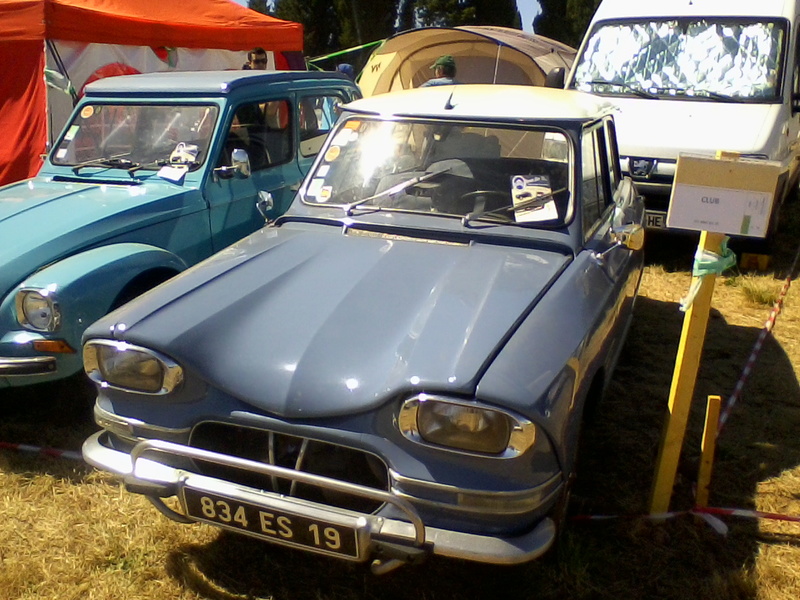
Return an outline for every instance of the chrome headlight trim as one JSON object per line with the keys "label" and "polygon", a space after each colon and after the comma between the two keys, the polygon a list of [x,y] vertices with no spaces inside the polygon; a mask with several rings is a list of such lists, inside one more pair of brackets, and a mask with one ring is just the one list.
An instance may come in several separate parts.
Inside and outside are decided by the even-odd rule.
{"label": "chrome headlight trim", "polygon": [[[16,292],[15,301],[16,316],[19,324],[27,329],[40,332],[54,332],[60,328],[62,321],[60,308],[54,288],[21,288]],[[32,307],[28,306],[28,301],[38,301],[45,305],[47,315],[34,315]],[[37,322],[46,319],[43,323]]]}
{"label": "chrome headlight trim", "polygon": [[[99,339],[87,341],[83,348],[83,357],[84,369],[91,380],[101,387],[106,387],[138,394],[158,396],[168,394],[178,388],[183,381],[183,369],[173,360],[161,354],[150,349],[119,341]],[[110,349],[121,354],[127,351],[147,356],[157,363],[160,368],[161,377],[159,389],[152,391],[148,389],[131,387],[110,381],[103,375],[100,352]]]}
{"label": "chrome headlight trim", "polygon": [[[398,427],[403,435],[408,439],[419,444],[446,451],[487,458],[507,459],[519,456],[525,452],[535,443],[536,427],[532,422],[524,418],[493,406],[487,406],[478,402],[459,400],[442,396],[431,395],[422,393],[404,401],[400,408],[397,420]],[[420,406],[426,402],[434,402],[458,406],[470,409],[500,414],[508,420],[510,432],[505,449],[498,453],[487,453],[434,443],[426,440],[420,432],[418,421]]]}

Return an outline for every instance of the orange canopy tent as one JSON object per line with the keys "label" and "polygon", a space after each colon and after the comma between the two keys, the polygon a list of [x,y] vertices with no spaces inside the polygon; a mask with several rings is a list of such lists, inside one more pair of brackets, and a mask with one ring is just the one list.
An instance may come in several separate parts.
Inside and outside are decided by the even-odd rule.
{"label": "orange canopy tent", "polygon": [[188,2],[171,3],[160,0],[3,0],[0,4],[0,62],[3,66],[3,74],[0,78],[0,131],[4,137],[0,149],[0,185],[35,175],[41,163],[40,155],[45,151],[47,142],[47,90],[45,82],[45,42],[49,40],[157,48],[218,49],[241,51],[262,47],[273,53],[276,68],[302,68],[303,30],[300,24],[273,18],[243,7],[230,0],[192,0]]}

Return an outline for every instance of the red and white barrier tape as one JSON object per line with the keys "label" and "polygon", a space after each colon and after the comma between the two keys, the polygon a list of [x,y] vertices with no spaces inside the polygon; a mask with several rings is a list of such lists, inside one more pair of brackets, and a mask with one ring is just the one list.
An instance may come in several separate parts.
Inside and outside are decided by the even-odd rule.
{"label": "red and white barrier tape", "polygon": [[38,454],[55,458],[67,458],[73,460],[83,461],[82,454],[79,452],[42,447],[25,444],[18,444],[14,443],[0,442],[0,449],[4,449]]}
{"label": "red and white barrier tape", "polygon": [[769,316],[763,327],[731,395],[728,399],[720,415],[718,423],[717,436],[718,437],[726,422],[734,406],[740,397],[745,384],[751,373],[756,360],[761,350],[766,337],[774,327],[775,321],[782,308],[784,300],[791,284],[793,274],[800,255],[800,247],[798,250],[778,298],[773,306]]}
{"label": "red and white barrier tape", "polygon": [[800,523],[800,517],[753,510],[713,507],[695,507],[690,510],[649,514],[645,515],[580,515],[570,518],[574,522],[591,521],[597,521],[617,519],[645,519],[658,521],[685,515],[693,515],[701,518],[713,528],[718,534],[725,535],[728,531],[728,526],[718,517],[723,516],[776,520]]}

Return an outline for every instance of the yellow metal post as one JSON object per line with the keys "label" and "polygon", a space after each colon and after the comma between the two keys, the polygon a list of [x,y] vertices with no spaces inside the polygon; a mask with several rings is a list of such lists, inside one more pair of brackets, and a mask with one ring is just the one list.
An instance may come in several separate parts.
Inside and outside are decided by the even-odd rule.
{"label": "yellow metal post", "polygon": [[721,406],[721,396],[708,396],[704,430],[701,449],[701,460],[698,477],[695,506],[708,507],[709,490],[715,452]]}
{"label": "yellow metal post", "polygon": [[[650,513],[654,514],[668,511],[693,393],[704,341],[716,276],[710,274],[703,277],[693,302],[686,312],[672,380],[667,415],[662,434],[651,498]],[[700,238],[699,247],[704,250],[720,254],[725,234],[702,231]]]}

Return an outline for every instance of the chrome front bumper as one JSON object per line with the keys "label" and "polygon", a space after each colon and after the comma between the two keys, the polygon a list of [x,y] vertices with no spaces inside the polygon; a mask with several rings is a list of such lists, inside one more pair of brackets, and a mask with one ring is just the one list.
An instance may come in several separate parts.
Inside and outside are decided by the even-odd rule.
{"label": "chrome front bumper", "polygon": [[[208,521],[202,518],[191,517],[173,510],[162,501],[161,497],[178,496],[186,508],[186,491],[225,498],[244,506],[252,506],[261,513],[276,514],[287,513],[355,529],[360,550],[357,556],[348,557],[303,545],[305,550],[361,561],[373,558],[372,567],[376,573],[384,572],[429,553],[454,558],[496,564],[519,564],[537,558],[549,549],[555,539],[555,524],[547,517],[526,534],[513,537],[490,536],[442,529],[425,526],[412,503],[396,494],[309,473],[239,458],[160,440],[148,440],[137,443],[129,454],[112,449],[102,442],[107,432],[101,431],[85,441],[82,454],[88,463],[98,468],[124,477],[126,485],[132,492],[145,494],[165,516],[181,522]],[[400,519],[360,513],[250,488],[164,465],[154,458],[160,454],[205,461],[252,471],[330,490],[376,500],[391,506],[405,518]],[[258,539],[296,547],[292,540],[257,535]],[[214,525],[248,534],[233,523],[227,524],[214,521]]]}
{"label": "chrome front bumper", "polygon": [[40,356],[38,357],[0,357],[0,376],[12,376],[39,375],[53,373],[56,371],[56,358],[52,356]]}

